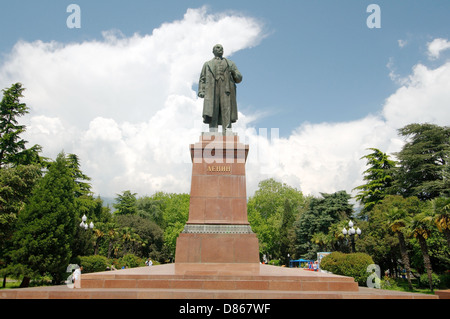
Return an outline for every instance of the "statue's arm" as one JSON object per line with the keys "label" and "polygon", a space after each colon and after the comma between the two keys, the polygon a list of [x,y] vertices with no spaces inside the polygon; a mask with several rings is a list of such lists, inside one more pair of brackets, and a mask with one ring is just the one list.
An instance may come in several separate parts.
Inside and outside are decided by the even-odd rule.
{"label": "statue's arm", "polygon": [[200,75],[199,84],[198,95],[200,98],[204,98],[205,97],[206,81],[206,62],[203,67]]}
{"label": "statue's arm", "polygon": [[230,69],[231,71],[231,73],[236,84],[237,83],[241,83],[243,78],[242,74],[239,71],[234,63],[231,63]]}

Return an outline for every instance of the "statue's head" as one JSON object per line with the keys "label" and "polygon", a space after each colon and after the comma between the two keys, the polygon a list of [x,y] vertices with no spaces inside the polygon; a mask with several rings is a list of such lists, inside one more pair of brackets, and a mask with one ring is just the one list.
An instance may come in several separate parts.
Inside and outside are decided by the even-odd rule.
{"label": "statue's head", "polygon": [[224,52],[223,46],[220,44],[216,44],[213,48],[213,54],[217,57],[222,57]]}

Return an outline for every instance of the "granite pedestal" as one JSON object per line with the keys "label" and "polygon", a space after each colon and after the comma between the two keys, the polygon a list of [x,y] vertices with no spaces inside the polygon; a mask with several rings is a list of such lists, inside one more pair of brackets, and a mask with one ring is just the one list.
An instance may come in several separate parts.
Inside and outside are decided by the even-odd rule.
{"label": "granite pedestal", "polygon": [[238,136],[233,134],[228,135],[204,133],[200,138],[199,142],[190,146],[191,157],[193,165],[192,172],[189,217],[184,230],[180,235],[177,241],[175,261],[179,270],[184,264],[193,264],[197,266],[189,265],[184,265],[192,271],[197,268],[202,271],[210,264],[224,263],[234,265],[242,269],[242,264],[259,264],[259,245],[257,237],[252,231],[247,218],[247,199],[245,166],[249,149],[248,145],[241,144]]}

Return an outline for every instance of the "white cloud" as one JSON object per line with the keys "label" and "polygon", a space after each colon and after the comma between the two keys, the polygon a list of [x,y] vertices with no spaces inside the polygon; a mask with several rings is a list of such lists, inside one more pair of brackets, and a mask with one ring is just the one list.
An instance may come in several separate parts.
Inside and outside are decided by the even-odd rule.
{"label": "white cloud", "polygon": [[418,64],[413,68],[410,76],[401,80],[397,77],[390,78],[396,83],[400,85],[396,92],[386,99],[382,112],[378,115],[369,115],[362,119],[350,122],[312,124],[304,123],[286,139],[254,143],[259,153],[270,159],[268,163],[253,163],[249,161],[248,167],[249,175],[248,184],[251,189],[256,189],[258,181],[264,178],[274,177],[296,187],[301,188],[304,193],[318,195],[321,191],[330,193],[340,190],[351,192],[353,188],[364,183],[363,178],[366,162],[360,158],[369,153],[368,148],[377,148],[390,155],[401,150],[405,140],[398,136],[398,129],[410,123],[432,123],[446,127],[450,121],[450,113],[447,108],[450,103],[450,61],[434,69]]}
{"label": "white cloud", "polygon": [[448,125],[450,122],[450,114],[448,107],[450,100],[450,61],[434,69],[430,69],[421,64],[416,65],[413,70],[406,83],[387,99],[383,110],[383,114],[389,126],[399,128],[410,123],[417,122],[428,122],[440,125]]}
{"label": "white cloud", "polygon": [[433,42],[428,43],[428,55],[431,60],[437,59],[439,58],[442,51],[450,49],[450,42],[446,39],[438,38],[431,41]]}
{"label": "white cloud", "polygon": [[[104,196],[111,196],[128,189],[141,195],[152,194],[156,191],[177,192],[189,192],[191,172],[189,145],[195,143],[205,126],[201,123],[202,100],[198,99],[192,88],[196,83],[203,62],[211,58],[212,45],[223,43],[227,57],[240,50],[257,45],[263,39],[262,25],[254,19],[236,14],[211,14],[203,8],[188,10],[182,20],[164,24],[149,35],[137,35],[127,38],[116,31],[105,32],[103,40],[68,44],[36,42],[18,42],[9,57],[0,67],[0,86],[4,88],[21,81],[27,89],[25,101],[31,108],[26,139],[44,146],[44,155],[53,158],[62,150],[79,155],[84,173],[91,177],[94,191]],[[254,115],[240,113],[236,128],[242,141],[251,145],[247,168],[247,194],[252,195],[261,179],[273,177],[300,189],[306,193],[316,195],[320,192],[350,191],[361,183],[365,164],[360,158],[368,153],[367,148],[374,147],[390,154],[399,150],[403,142],[397,135],[397,129],[411,122],[430,122],[446,126],[450,121],[448,107],[450,100],[450,62],[433,69],[419,63],[409,77],[397,82],[394,72],[392,79],[401,87],[387,99],[381,114],[368,116],[356,121],[339,123],[303,124],[287,138],[279,138],[275,132],[258,132],[250,126]],[[437,57],[445,46],[430,45],[430,51]]]}
{"label": "white cloud", "polygon": [[28,122],[27,140],[43,146],[45,156],[53,158],[62,150],[78,154],[82,162],[82,170],[92,178],[95,191],[109,196],[127,189],[146,194],[161,190],[176,192],[189,192],[190,178],[190,161],[188,146],[197,140],[202,130],[201,116],[202,102],[191,88],[197,81],[203,63],[212,58],[212,47],[218,43],[223,43],[228,57],[237,51],[257,45],[263,37],[261,24],[255,19],[239,15],[211,14],[204,7],[199,9],[189,9],[181,20],[163,24],[150,35],[134,35],[128,38],[116,30],[104,32],[102,41],[64,44],[53,42],[18,42],[7,59],[0,67],[0,86],[9,87],[11,83],[20,82],[27,88],[24,101],[31,109]]}
{"label": "white cloud", "polygon": [[407,42],[409,41],[405,40],[400,39],[399,41],[398,39],[398,44],[400,48],[406,47],[405,46],[409,43]]}

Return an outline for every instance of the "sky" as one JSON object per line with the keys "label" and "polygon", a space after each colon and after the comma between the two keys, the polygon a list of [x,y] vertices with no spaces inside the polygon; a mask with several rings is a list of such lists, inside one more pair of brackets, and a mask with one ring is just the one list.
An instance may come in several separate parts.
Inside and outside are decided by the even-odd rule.
{"label": "sky", "polygon": [[[239,119],[234,128],[242,141],[250,146],[247,168],[247,195],[252,196],[261,180],[273,178],[314,196],[344,190],[354,195],[353,188],[362,184],[366,162],[360,158],[370,152],[367,148],[378,148],[394,158],[405,142],[397,133],[398,129],[410,123],[432,123],[443,126],[450,124],[450,1],[446,0],[341,0],[227,1],[175,0],[157,1],[18,0],[0,2],[0,88],[7,88],[20,81],[26,89],[24,100],[31,112],[20,120],[28,127],[24,136],[30,145],[38,144],[43,147],[43,155],[54,159],[61,151],[78,154],[83,172],[91,178],[92,192],[103,197],[113,197],[127,189],[143,197],[158,192],[189,193],[192,166],[189,155],[189,145],[197,142],[202,131],[208,131],[201,118],[203,100],[197,97],[198,79],[203,63],[212,58],[212,47],[219,42],[224,46],[225,56],[235,62],[244,79],[237,87]],[[71,10],[70,4],[76,4],[81,11]]]}

